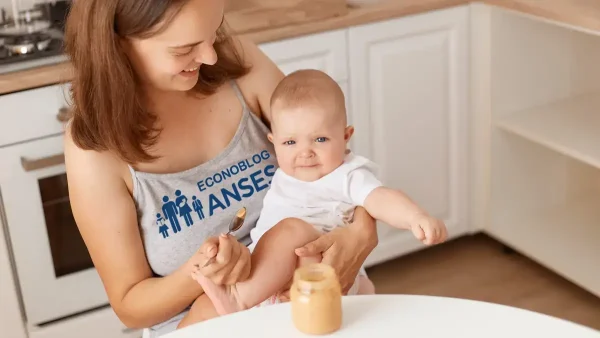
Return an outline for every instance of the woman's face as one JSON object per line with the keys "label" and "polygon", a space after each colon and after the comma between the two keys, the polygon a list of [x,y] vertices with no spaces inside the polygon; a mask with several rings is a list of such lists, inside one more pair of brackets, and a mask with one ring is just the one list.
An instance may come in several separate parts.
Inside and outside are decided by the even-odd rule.
{"label": "woman's face", "polygon": [[224,0],[189,0],[180,10],[165,29],[161,32],[149,38],[143,39],[132,38],[125,41],[125,49],[137,75],[145,84],[156,89],[168,91],[187,91],[194,87],[199,77],[199,67],[205,64],[212,65],[216,63],[218,57],[213,47],[216,37],[216,32],[222,23],[224,12]]}

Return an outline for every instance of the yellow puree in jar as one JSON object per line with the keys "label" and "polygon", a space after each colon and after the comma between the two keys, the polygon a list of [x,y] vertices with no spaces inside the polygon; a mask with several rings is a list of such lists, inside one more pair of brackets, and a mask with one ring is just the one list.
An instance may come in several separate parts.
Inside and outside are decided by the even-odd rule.
{"label": "yellow puree in jar", "polygon": [[293,322],[297,329],[302,332],[308,334],[317,335],[328,334],[337,331],[342,325],[341,288],[338,279],[333,268],[325,264],[319,263],[305,266],[299,268],[295,271],[293,284],[290,291],[291,303]]}

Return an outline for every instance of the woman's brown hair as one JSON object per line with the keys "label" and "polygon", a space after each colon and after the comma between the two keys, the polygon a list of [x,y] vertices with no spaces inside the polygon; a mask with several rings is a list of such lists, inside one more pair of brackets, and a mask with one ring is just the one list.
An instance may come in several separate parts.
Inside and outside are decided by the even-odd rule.
{"label": "woman's brown hair", "polygon": [[[156,159],[145,150],[155,144],[160,131],[156,126],[156,117],[144,108],[139,97],[139,86],[133,69],[126,55],[119,45],[119,37],[149,37],[163,29],[188,0],[77,0],[73,3],[66,23],[65,38],[65,51],[69,55],[74,71],[74,77],[71,84],[72,112],[70,131],[75,144],[82,149],[101,151],[108,150],[114,152],[127,163],[132,164]],[[199,80],[193,90],[198,93],[207,95],[215,92],[217,88],[230,79],[234,79],[246,74],[248,70],[234,47],[230,37],[221,26],[217,33],[217,39],[214,45],[218,58],[217,62],[214,66],[204,65],[200,68]]]}

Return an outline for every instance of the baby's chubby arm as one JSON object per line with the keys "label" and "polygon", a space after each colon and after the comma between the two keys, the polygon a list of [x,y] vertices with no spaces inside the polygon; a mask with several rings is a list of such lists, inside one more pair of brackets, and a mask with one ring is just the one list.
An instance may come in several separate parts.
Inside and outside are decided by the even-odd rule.
{"label": "baby's chubby arm", "polygon": [[435,244],[445,241],[447,235],[447,231],[443,222],[431,216],[408,197],[403,192],[383,186],[379,186],[371,191],[364,200],[364,207],[371,216],[391,226],[403,229],[411,230],[416,238],[428,245]]}
{"label": "baby's chubby arm", "polygon": [[422,209],[406,195],[400,191],[383,186],[376,188],[368,194],[364,202],[364,207],[374,218],[392,226],[402,229],[410,230],[414,219],[419,215],[423,215],[427,213]]}

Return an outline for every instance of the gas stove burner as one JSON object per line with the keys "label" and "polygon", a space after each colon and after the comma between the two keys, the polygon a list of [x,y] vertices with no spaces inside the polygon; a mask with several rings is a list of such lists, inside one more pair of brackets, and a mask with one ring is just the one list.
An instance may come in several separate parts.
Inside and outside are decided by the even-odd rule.
{"label": "gas stove burner", "polygon": [[52,39],[49,35],[42,33],[35,33],[33,34],[10,36],[4,38],[4,47],[10,54],[15,55],[25,55],[30,54],[41,51],[45,51],[48,47]]}

